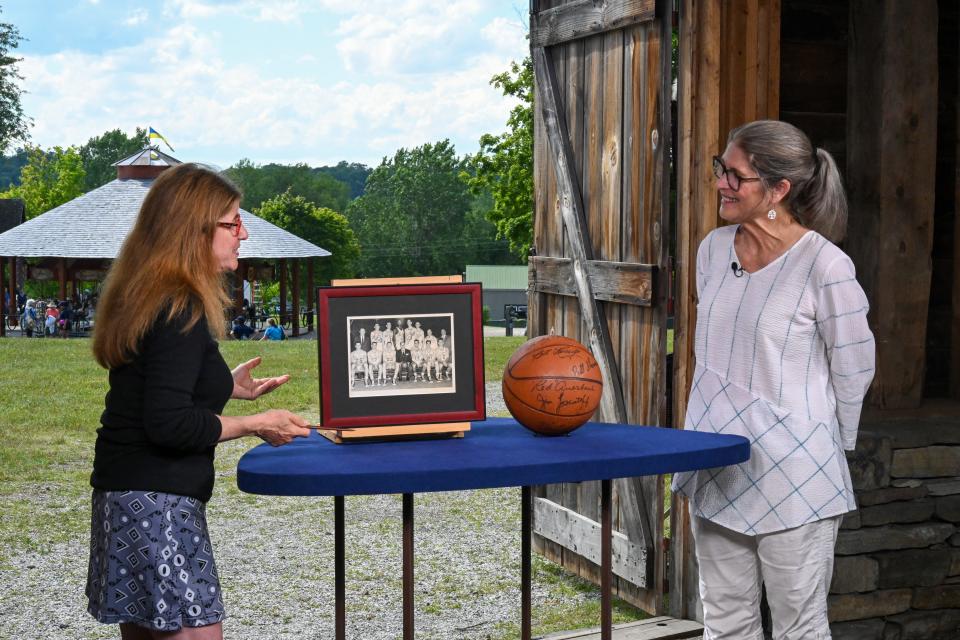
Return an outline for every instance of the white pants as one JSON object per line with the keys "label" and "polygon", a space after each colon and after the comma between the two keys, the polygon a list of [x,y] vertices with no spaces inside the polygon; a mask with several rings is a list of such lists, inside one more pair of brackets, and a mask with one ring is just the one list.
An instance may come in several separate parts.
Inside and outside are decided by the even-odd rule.
{"label": "white pants", "polygon": [[761,581],[765,587],[772,620],[774,640],[827,640],[831,638],[827,616],[827,597],[833,569],[834,549],[841,517],[829,518],[784,531],[754,536],[741,534],[691,514],[691,523],[699,569],[699,590],[703,606],[704,640],[763,640],[760,611]]}

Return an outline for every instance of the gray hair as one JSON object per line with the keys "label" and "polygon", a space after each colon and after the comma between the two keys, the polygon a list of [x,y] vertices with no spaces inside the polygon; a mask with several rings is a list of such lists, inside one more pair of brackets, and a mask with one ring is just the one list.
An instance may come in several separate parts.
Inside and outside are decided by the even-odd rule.
{"label": "gray hair", "polygon": [[765,189],[770,189],[781,180],[787,180],[792,186],[784,202],[789,211],[802,225],[819,233],[834,243],[840,242],[845,235],[847,223],[847,201],[840,173],[831,154],[822,148],[814,148],[806,134],[789,123],[773,120],[758,120],[740,126],[730,131],[727,143],[736,145],[745,152],[761,179]]}

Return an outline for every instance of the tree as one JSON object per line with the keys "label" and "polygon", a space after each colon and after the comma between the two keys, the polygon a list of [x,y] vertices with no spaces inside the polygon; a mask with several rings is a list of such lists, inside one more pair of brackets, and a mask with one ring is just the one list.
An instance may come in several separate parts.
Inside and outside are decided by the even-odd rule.
{"label": "tree", "polygon": [[498,236],[509,240],[511,250],[525,261],[533,240],[533,68],[529,56],[520,64],[512,62],[510,71],[494,76],[490,83],[502,90],[504,95],[517,97],[521,102],[512,109],[507,121],[508,130],[498,135],[484,134],[480,139],[480,150],[467,159],[473,173],[463,175],[476,195],[487,189],[493,196],[493,206],[486,213],[488,219],[496,225]]}
{"label": "tree", "polygon": [[19,198],[24,199],[27,219],[33,218],[51,209],[75,198],[85,192],[85,174],[81,157],[75,147],[64,148],[57,146],[47,152],[38,147],[27,147],[28,161],[21,171],[20,184],[12,187],[0,194],[4,198]]}
{"label": "tree", "polygon": [[348,163],[345,161],[341,161],[335,166],[320,166],[313,171],[326,174],[348,185],[350,193],[350,198],[354,199],[362,195],[367,179],[371,173],[372,169],[361,163]]}
{"label": "tree", "polygon": [[344,216],[328,208],[317,207],[302,196],[293,195],[289,189],[281,194],[265,201],[254,213],[260,217],[314,244],[331,252],[331,256],[320,260],[315,274],[321,282],[327,282],[334,278],[351,278],[355,273],[356,262],[360,254],[360,248],[355,235]]}
{"label": "tree", "polygon": [[321,208],[325,207],[341,212],[345,210],[350,198],[348,185],[324,173],[318,173],[306,164],[284,165],[277,164],[255,165],[248,159],[244,159],[224,172],[239,185],[244,194],[241,206],[251,211],[260,207],[265,201],[289,190],[292,195],[299,195]]}
{"label": "tree", "polygon": [[116,169],[112,164],[142,149],[148,141],[147,130],[137,127],[133,136],[128,136],[118,128],[89,139],[79,150],[86,174],[86,190],[91,190],[109,182],[116,178]]}
{"label": "tree", "polygon": [[447,140],[411,149],[399,149],[392,158],[385,158],[368,178],[364,194],[352,202],[347,209],[347,217],[357,234],[361,247],[360,273],[366,277],[383,276],[445,275],[462,272],[467,262],[475,258],[478,245],[477,226],[469,224],[469,216],[474,200],[460,174],[466,169],[463,159],[457,157],[453,145]]}
{"label": "tree", "polygon": [[0,153],[5,152],[14,141],[26,142],[29,137],[28,129],[32,121],[25,116],[21,102],[22,91],[17,82],[23,79],[17,68],[17,63],[22,59],[10,55],[23,39],[16,27],[8,23],[0,23]]}

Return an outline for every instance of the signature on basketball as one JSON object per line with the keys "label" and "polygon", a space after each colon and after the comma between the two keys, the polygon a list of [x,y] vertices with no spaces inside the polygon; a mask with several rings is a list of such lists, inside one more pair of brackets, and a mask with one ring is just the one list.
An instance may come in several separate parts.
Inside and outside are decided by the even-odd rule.
{"label": "signature on basketball", "polygon": [[563,409],[568,408],[582,411],[589,403],[589,398],[585,395],[581,395],[570,398],[565,398],[563,393],[561,393],[558,399],[558,403],[557,412],[560,413]]}
{"label": "signature on basketball", "polygon": [[582,354],[582,349],[578,347],[561,346],[557,346],[538,351],[533,354],[533,359],[536,360],[546,356],[554,356],[566,359],[575,357]]}
{"label": "signature on basketball", "polygon": [[537,380],[532,383],[531,391],[594,391],[594,383],[577,381],[570,381],[559,379],[548,379],[544,380]]}
{"label": "signature on basketball", "polygon": [[594,369],[600,365],[594,361],[592,362],[582,362],[571,366],[571,371],[572,375],[581,376]]}
{"label": "signature on basketball", "polygon": [[539,404],[539,410],[546,412],[550,412],[549,405],[553,405],[553,401],[545,397],[542,393],[538,393],[537,397],[537,401]]}

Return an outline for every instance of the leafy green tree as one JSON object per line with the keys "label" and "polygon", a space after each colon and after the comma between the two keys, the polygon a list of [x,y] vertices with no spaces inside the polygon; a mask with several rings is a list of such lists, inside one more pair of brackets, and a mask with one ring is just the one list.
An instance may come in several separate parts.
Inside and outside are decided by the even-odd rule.
{"label": "leafy green tree", "polygon": [[17,64],[22,58],[13,57],[12,53],[23,39],[16,27],[8,23],[0,23],[0,152],[4,152],[15,141],[26,142],[29,138],[28,129],[32,122],[24,113],[21,102],[22,90],[17,82],[23,78],[18,71]]}
{"label": "leafy green tree", "polygon": [[256,165],[246,158],[226,170],[225,174],[238,184],[244,193],[241,207],[251,211],[258,208],[266,201],[289,190],[292,195],[301,196],[321,208],[325,207],[341,212],[345,210],[350,199],[349,188],[346,184],[325,173],[318,173],[306,164],[284,165],[276,164]]}
{"label": "leafy green tree", "polygon": [[499,237],[496,227],[486,216],[493,206],[491,194],[486,190],[472,198],[471,206],[465,217],[464,223],[463,236],[467,245],[464,252],[465,264],[491,265],[496,264],[519,264],[519,258],[510,252],[508,240]]}
{"label": "leafy green tree", "polygon": [[142,149],[148,141],[147,130],[137,127],[133,135],[129,136],[118,128],[89,139],[86,144],[82,145],[79,151],[86,173],[85,185],[87,190],[91,190],[110,182],[116,178],[116,169],[112,164]]}
{"label": "leafy green tree", "polygon": [[359,197],[363,192],[367,179],[372,171],[372,169],[361,163],[348,163],[345,161],[340,161],[336,166],[320,166],[313,171],[326,174],[348,185],[351,199]]}
{"label": "leafy green tree", "polygon": [[457,157],[453,145],[447,140],[410,149],[399,149],[392,158],[385,158],[368,178],[364,194],[352,202],[347,210],[347,216],[357,233],[361,246],[360,274],[368,277],[389,276],[442,275],[462,272],[467,262],[473,259],[477,246],[476,238],[468,235],[477,231],[467,223],[474,199],[460,175],[466,167],[463,160]]}
{"label": "leafy green tree", "polygon": [[4,198],[20,198],[24,200],[27,220],[33,218],[51,209],[75,198],[85,192],[85,172],[79,152],[73,147],[63,148],[58,146],[47,152],[38,147],[27,147],[28,161],[21,171],[20,184],[12,187],[0,194]]}
{"label": "leafy green tree", "polygon": [[464,176],[475,195],[489,189],[493,199],[493,205],[487,212],[487,218],[496,225],[499,237],[508,239],[511,250],[525,261],[533,240],[533,69],[529,56],[520,64],[512,62],[510,71],[495,75],[490,83],[503,91],[503,95],[517,97],[520,101],[512,110],[507,121],[507,130],[499,135],[485,134],[480,137],[480,150],[468,159],[472,172]]}
{"label": "leafy green tree", "polygon": [[314,244],[331,252],[331,256],[319,260],[315,275],[323,283],[335,278],[351,278],[355,273],[355,266],[360,254],[360,249],[356,236],[344,216],[328,208],[317,207],[302,196],[294,195],[289,189],[281,194],[265,201],[254,213],[260,217]]}

